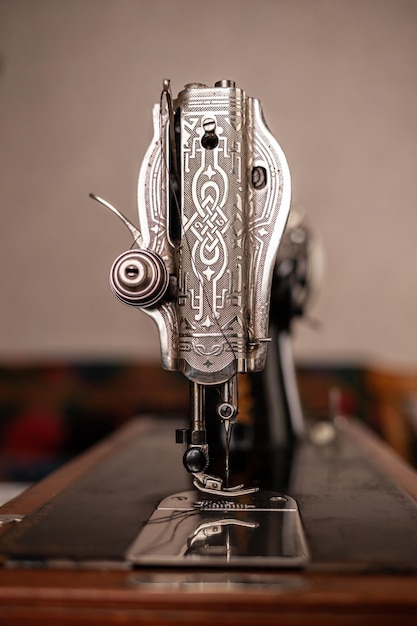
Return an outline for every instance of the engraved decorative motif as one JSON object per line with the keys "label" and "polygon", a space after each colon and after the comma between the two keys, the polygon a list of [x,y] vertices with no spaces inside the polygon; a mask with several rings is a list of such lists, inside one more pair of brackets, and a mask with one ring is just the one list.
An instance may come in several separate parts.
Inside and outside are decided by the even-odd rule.
{"label": "engraved decorative motif", "polygon": [[[247,332],[244,314],[246,279],[244,252],[245,235],[244,231],[243,200],[246,185],[245,174],[242,170],[243,144],[236,127],[241,125],[243,100],[233,97],[233,112],[228,95],[223,95],[210,110],[204,110],[200,101],[192,100],[187,102],[190,111],[182,115],[182,155],[184,172],[183,181],[182,215],[183,233],[180,266],[181,271],[179,286],[180,341],[179,346],[180,354],[190,371],[219,380],[236,370],[236,359],[244,357]],[[205,121],[209,115],[214,125],[219,144],[215,150],[205,149],[202,144]]]}
{"label": "engraved decorative motif", "polygon": [[[289,211],[290,197],[289,170],[281,149],[264,124],[259,101],[246,97],[242,90],[235,88],[208,88],[190,85],[182,91],[174,103],[180,126],[178,152],[181,181],[181,240],[175,249],[168,236],[169,204],[167,168],[168,155],[168,117],[165,112],[161,118],[159,106],[154,109],[154,138],[145,158],[139,179],[138,198],[140,227],[146,247],[159,254],[164,260],[177,288],[177,296],[165,299],[154,308],[146,311],[156,322],[160,333],[163,364],[167,369],[181,369],[192,381],[204,384],[217,384],[227,380],[238,371],[252,371],[262,369],[266,354],[271,276],[277,250]],[[266,183],[260,190],[252,186],[252,170],[259,166],[266,172]],[[208,127],[214,144],[203,143]]]}

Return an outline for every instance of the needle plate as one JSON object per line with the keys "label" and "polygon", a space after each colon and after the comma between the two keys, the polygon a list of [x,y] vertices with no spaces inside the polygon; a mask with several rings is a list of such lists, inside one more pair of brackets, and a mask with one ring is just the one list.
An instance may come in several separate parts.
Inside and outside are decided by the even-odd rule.
{"label": "needle plate", "polygon": [[196,491],[185,491],[169,496],[161,501],[127,552],[127,560],[135,564],[148,565],[216,566],[301,567],[309,561],[309,554],[297,505],[294,499],[276,492],[260,491],[249,495],[230,498],[203,495]]}

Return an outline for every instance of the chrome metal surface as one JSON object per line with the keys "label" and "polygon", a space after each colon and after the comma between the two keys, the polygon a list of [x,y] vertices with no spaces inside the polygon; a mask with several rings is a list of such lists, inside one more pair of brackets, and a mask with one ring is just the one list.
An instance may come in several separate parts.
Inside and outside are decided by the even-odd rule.
{"label": "chrome metal surface", "polygon": [[[248,97],[230,81],[221,81],[221,86],[210,88],[197,83],[188,85],[173,102],[176,118],[176,140],[181,180],[178,195],[170,199],[169,145],[170,113],[157,105],[154,110],[154,137],[144,160],[139,177],[138,196],[139,218],[144,247],[158,253],[164,259],[169,271],[178,276],[178,294],[175,300],[162,302],[146,312],[157,322],[160,334],[163,364],[166,369],[181,369],[189,379],[201,384],[216,384],[226,381],[237,372],[260,370],[265,361],[271,276],[276,253],[288,216],[290,200],[290,175],[283,152],[265,125],[259,101]],[[260,190],[253,185],[251,173],[254,168],[264,168],[267,184]],[[177,222],[179,241],[173,241],[173,222]]]}
{"label": "chrome metal surface", "polygon": [[169,280],[168,272],[161,258],[156,254],[147,250],[129,250],[118,257],[115,261],[110,272],[110,285],[112,290],[116,297],[126,304],[134,306],[139,306],[143,308],[153,306],[160,301],[167,291]]}
{"label": "chrome metal surface", "polygon": [[18,514],[1,514],[0,517],[0,526],[8,524],[22,521],[24,519],[24,515]]}
{"label": "chrome metal surface", "polygon": [[126,559],[133,563],[143,565],[222,566],[245,567],[249,566],[269,567],[273,566],[300,567],[308,563],[309,555],[297,506],[293,499],[273,492],[261,491],[238,498],[229,499],[225,497],[203,498],[198,492],[186,491],[164,498],[127,552]]}
{"label": "chrome metal surface", "polygon": [[[244,487],[243,484],[230,487],[227,482],[224,486],[224,482],[221,478],[207,474],[203,472],[196,473],[193,473],[193,485],[201,492],[217,496],[232,497],[234,498],[240,496],[251,494],[259,491],[259,487]],[[226,464],[228,461],[227,456],[226,458]],[[228,478],[227,473],[225,478]]]}

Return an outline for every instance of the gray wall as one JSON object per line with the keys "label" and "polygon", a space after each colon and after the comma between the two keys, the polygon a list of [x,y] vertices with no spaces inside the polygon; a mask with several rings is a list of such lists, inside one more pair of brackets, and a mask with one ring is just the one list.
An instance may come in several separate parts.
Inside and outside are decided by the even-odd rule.
{"label": "gray wall", "polygon": [[135,200],[137,172],[151,136],[151,106],[159,97],[162,77],[170,77],[175,93],[188,81],[212,83],[220,78],[232,78],[249,94],[261,98],[268,124],[287,154],[293,177],[293,196],[321,238],[326,257],[326,278],[311,315],[323,324],[320,331],[299,325],[296,342],[297,355],[304,358],[368,359],[398,366],[417,365],[416,211],[417,87],[417,2],[410,0],[115,0],[0,0],[0,179],[1,240],[0,251],[0,359],[63,357],[110,357],[159,358],[159,344],[153,324],[145,315],[118,304],[107,287],[108,270],[115,256],[131,244],[128,234],[115,218],[87,198],[90,190],[105,197],[136,220]]}

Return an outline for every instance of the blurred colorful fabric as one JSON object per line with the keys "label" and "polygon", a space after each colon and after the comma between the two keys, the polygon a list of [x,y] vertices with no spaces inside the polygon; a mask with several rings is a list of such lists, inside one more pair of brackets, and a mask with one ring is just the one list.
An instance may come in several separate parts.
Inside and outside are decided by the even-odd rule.
{"label": "blurred colorful fabric", "polygon": [[[0,480],[21,481],[36,481],[108,434],[135,415],[150,413],[176,414],[188,412],[188,383],[181,374],[163,371],[158,364],[142,364],[123,362],[89,363],[14,364],[0,366]],[[343,365],[323,366],[299,366],[298,373],[301,396],[306,416],[312,419],[322,419],[328,415],[329,391],[336,386],[340,391],[344,414],[364,417],[369,401],[364,383],[364,371],[359,367]]]}

